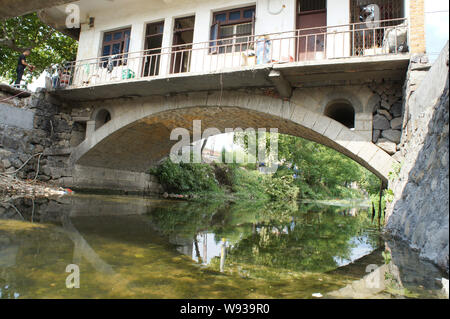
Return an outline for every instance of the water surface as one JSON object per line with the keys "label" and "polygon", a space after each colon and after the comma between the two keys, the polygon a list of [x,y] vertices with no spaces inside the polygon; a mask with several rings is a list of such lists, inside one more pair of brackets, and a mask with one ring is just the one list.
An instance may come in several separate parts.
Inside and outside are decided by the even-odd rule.
{"label": "water surface", "polygon": [[[371,221],[368,210],[363,207],[339,207],[320,204],[267,204],[248,202],[230,204],[216,203],[198,203],[115,196],[76,195],[57,199],[27,199],[21,198],[0,202],[0,298],[255,298],[311,298],[319,294],[325,298],[440,298],[440,286],[435,279],[443,275],[432,265],[419,260],[416,254],[400,244],[382,239],[377,225]],[[80,268],[80,289],[68,289],[66,285],[66,267],[72,263]]]}

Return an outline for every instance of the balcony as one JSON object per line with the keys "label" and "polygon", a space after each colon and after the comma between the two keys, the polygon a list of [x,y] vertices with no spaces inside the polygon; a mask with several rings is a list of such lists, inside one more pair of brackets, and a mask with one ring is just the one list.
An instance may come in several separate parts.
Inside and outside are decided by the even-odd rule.
{"label": "balcony", "polygon": [[77,100],[87,100],[126,97],[136,97],[186,92],[249,87],[274,87],[282,81],[292,87],[303,87],[350,84],[378,80],[399,80],[403,78],[409,61],[408,46],[408,28],[407,19],[395,19],[368,23],[361,23],[296,30],[289,32],[222,39],[205,42],[179,45],[170,47],[76,61],[68,63],[60,71],[58,85],[51,90],[53,94]]}

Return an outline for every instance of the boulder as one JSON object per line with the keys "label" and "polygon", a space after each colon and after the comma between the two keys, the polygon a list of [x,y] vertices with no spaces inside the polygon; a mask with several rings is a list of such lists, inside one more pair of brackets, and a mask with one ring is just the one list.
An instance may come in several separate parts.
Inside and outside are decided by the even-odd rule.
{"label": "boulder", "polygon": [[379,130],[375,130],[373,131],[373,135],[372,142],[375,143],[376,143],[381,135],[381,131]]}
{"label": "boulder", "polygon": [[403,112],[403,107],[401,102],[394,103],[390,110],[391,114],[395,117],[401,117]]}
{"label": "boulder", "polygon": [[2,163],[5,170],[6,170],[12,166],[11,162],[7,159],[3,159],[5,160],[2,160]]}
{"label": "boulder", "polygon": [[392,116],[387,110],[383,109],[379,109],[378,111],[377,109],[377,113],[384,116],[385,117],[387,118],[385,119],[392,120],[393,117]]}
{"label": "boulder", "polygon": [[376,130],[386,130],[390,129],[390,123],[387,118],[382,115],[378,114],[374,116],[373,121],[373,129]]}
{"label": "boulder", "polygon": [[392,142],[396,143],[394,144],[398,144],[401,142],[401,138],[402,134],[401,132],[402,131],[389,129],[390,130],[384,130],[382,133],[382,137],[391,141]]}
{"label": "boulder", "polygon": [[400,116],[399,118],[396,118],[392,119],[390,123],[392,131],[393,130],[401,130],[403,124],[403,120]]}

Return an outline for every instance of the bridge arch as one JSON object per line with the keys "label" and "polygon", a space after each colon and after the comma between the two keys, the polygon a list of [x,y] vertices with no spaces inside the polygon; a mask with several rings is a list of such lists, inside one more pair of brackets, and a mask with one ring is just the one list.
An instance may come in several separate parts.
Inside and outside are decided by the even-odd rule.
{"label": "bridge arch", "polygon": [[278,128],[280,133],[301,137],[330,147],[351,158],[371,171],[386,182],[391,167],[396,161],[381,149],[344,125],[328,117],[305,108],[292,101],[286,101],[265,95],[240,91],[226,91],[224,92],[207,92],[183,94],[145,99],[138,103],[133,100],[121,100],[110,106],[113,110],[114,117],[99,129],[90,133],[85,140],[72,152],[71,159],[72,163],[88,166],[143,172],[169,154],[171,148],[176,141],[170,141],[170,133],[174,128],[181,127],[192,131],[193,120],[202,120],[202,130],[214,127],[224,132],[226,128]]}

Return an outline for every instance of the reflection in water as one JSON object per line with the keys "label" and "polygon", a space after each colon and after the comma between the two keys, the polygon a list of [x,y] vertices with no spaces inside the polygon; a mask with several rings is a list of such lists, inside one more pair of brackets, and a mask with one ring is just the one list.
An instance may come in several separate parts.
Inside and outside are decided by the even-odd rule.
{"label": "reflection in water", "polygon": [[[285,204],[241,203],[229,205],[165,201],[128,197],[83,196],[79,195],[52,200],[42,199],[21,199],[0,203],[0,298],[311,298],[315,292],[331,298],[439,297],[440,287],[433,278],[443,277],[435,267],[419,260],[414,253],[394,242],[384,242],[371,222],[368,210],[355,207],[347,208],[310,204]],[[66,289],[67,264],[75,264],[80,267],[81,289]],[[368,266],[373,266],[373,273],[367,274]]]}

